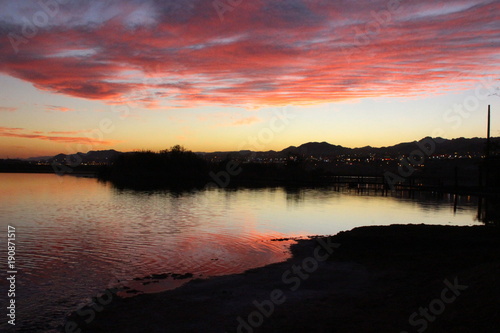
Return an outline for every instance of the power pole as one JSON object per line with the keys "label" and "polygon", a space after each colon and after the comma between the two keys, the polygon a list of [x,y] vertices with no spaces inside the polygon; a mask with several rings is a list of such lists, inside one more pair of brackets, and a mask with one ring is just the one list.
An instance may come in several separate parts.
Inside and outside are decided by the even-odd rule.
{"label": "power pole", "polygon": [[490,105],[488,105],[488,111],[487,128],[487,142],[486,153],[486,157],[490,157],[490,148],[491,150],[490,143],[490,130],[491,120],[490,109]]}

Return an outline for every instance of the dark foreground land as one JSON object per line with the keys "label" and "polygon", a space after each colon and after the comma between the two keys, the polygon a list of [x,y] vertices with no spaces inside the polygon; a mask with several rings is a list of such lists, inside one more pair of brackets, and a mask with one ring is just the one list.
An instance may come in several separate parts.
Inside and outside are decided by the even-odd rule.
{"label": "dark foreground land", "polygon": [[74,313],[68,319],[66,332],[136,332],[364,332],[498,332],[500,328],[500,229],[488,226],[465,227],[414,225],[362,227],[327,238],[321,237],[303,240],[292,246],[293,257],[287,261],[248,271],[242,274],[192,281],[178,289],[156,294],[147,294],[125,299],[116,296],[103,308],[87,308],[83,315]]}

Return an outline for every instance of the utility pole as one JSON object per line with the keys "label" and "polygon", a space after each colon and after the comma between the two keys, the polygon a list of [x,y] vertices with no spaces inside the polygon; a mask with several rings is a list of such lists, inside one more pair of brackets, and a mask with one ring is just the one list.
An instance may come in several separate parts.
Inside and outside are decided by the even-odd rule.
{"label": "utility pole", "polygon": [[491,118],[490,109],[490,105],[488,105],[488,111],[487,128],[487,142],[486,153],[486,157],[490,157],[490,148],[491,150],[490,143],[490,134]]}

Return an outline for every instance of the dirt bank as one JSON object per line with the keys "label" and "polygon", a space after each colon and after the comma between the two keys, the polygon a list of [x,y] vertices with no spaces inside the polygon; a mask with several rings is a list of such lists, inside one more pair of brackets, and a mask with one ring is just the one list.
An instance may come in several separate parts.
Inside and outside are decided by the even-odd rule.
{"label": "dirt bank", "polygon": [[177,289],[156,294],[147,294],[125,299],[115,298],[100,311],[93,311],[96,317],[74,313],[68,319],[65,332],[120,332],[403,332],[497,332],[500,325],[500,230],[493,227],[462,227],[415,225],[394,225],[357,228],[328,238],[320,237],[300,241],[292,247],[293,257],[287,261],[248,271],[241,274],[192,281]]}

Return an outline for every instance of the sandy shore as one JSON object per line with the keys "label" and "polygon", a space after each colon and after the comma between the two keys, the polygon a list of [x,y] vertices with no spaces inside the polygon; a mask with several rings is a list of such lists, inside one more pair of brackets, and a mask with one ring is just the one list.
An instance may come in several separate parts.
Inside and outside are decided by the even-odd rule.
{"label": "sandy shore", "polygon": [[462,227],[415,225],[395,226],[362,227],[330,237],[320,237],[300,241],[292,247],[293,257],[285,262],[251,270],[241,274],[192,281],[177,289],[156,294],[146,294],[124,299],[114,296],[108,305],[89,307],[68,317],[64,332],[335,332],[497,332],[500,326],[500,230],[492,226]]}

